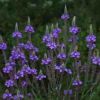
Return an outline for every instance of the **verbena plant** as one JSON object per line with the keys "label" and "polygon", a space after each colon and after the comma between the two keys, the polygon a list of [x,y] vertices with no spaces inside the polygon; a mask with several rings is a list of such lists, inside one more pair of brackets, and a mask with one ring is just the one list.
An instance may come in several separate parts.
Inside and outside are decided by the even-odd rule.
{"label": "verbena plant", "polygon": [[[42,41],[45,46],[46,46],[44,56],[42,58],[38,56],[38,52],[39,52],[38,48],[33,45],[32,40],[32,35],[35,31],[33,27],[32,27],[30,23],[30,19],[28,16],[28,24],[25,28],[25,32],[27,33],[27,37],[28,37],[26,42],[23,42],[22,38],[24,37],[22,33],[18,30],[18,26],[17,22],[15,26],[15,30],[12,34],[12,36],[15,40],[15,44],[11,50],[11,54],[7,58],[6,53],[7,45],[3,40],[1,36],[0,37],[0,49],[2,52],[4,59],[5,65],[1,71],[0,72],[1,77],[5,80],[4,84],[6,88],[5,92],[3,93],[2,98],[4,100],[86,100],[86,97],[90,95],[94,91],[95,87],[99,84],[100,80],[99,76],[100,74],[99,69],[100,63],[99,50],[94,48],[96,48],[96,37],[93,33],[92,25],[90,25],[90,28],[89,35],[87,35],[85,40],[87,48],[88,48],[88,55],[82,55],[79,50],[80,48],[78,45],[78,34],[80,33],[80,29],[76,24],[76,17],[74,16],[73,18],[71,28],[70,26],[68,31],[67,23],[70,17],[68,12],[66,6],[65,7],[64,13],[61,17],[64,25],[63,29],[59,28],[58,22],[55,26],[52,23],[51,27],[47,26],[46,27],[45,35],[43,37]],[[85,46],[84,43],[83,46]],[[84,60],[82,59],[85,58]]]}

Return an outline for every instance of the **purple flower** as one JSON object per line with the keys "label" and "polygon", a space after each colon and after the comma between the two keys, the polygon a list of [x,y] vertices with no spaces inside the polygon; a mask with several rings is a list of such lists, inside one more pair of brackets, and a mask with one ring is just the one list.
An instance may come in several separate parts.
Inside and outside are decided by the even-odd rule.
{"label": "purple flower", "polygon": [[92,43],[87,43],[87,48],[91,49],[92,51],[95,47],[96,49],[96,44]]}
{"label": "purple flower", "polygon": [[74,80],[72,84],[74,86],[78,86],[82,85],[82,81],[78,80]]}
{"label": "purple flower", "polygon": [[64,13],[61,17],[61,19],[65,21],[69,19],[70,18],[68,13]]}
{"label": "purple flower", "polygon": [[25,28],[25,32],[29,33],[27,32],[31,33],[34,33],[35,32],[33,27],[31,26],[33,25],[27,25]]}
{"label": "purple flower", "polygon": [[18,31],[16,31],[12,33],[12,37],[15,38],[22,38],[22,33]]}
{"label": "purple flower", "polygon": [[66,54],[64,53],[60,53],[57,55],[57,59],[58,58],[62,60],[66,59]]}
{"label": "purple flower", "polygon": [[33,45],[29,40],[25,45],[25,49],[28,50],[33,50],[34,46]]}
{"label": "purple flower", "polygon": [[71,52],[71,55],[70,56],[75,59],[81,58],[80,57],[80,52],[76,51]]}
{"label": "purple flower", "polygon": [[30,76],[31,72],[31,68],[29,66],[25,65],[24,65],[22,69],[22,70],[25,74],[29,74]]}
{"label": "purple flower", "polygon": [[6,50],[7,48],[7,44],[3,42],[1,43],[0,44],[0,50]]}
{"label": "purple flower", "polygon": [[24,71],[22,70],[21,70],[17,72],[18,77],[22,77],[22,79],[25,75]]}
{"label": "purple flower", "polygon": [[79,27],[75,26],[71,26],[69,29],[69,33],[70,31],[71,33],[77,35],[75,34],[79,33]]}
{"label": "purple flower", "polygon": [[31,74],[33,75],[37,75],[37,69],[33,68],[31,70]]}
{"label": "purple flower", "polygon": [[13,96],[12,95],[11,93],[4,93],[3,96],[3,100],[11,100]]}
{"label": "purple flower", "polygon": [[92,34],[88,35],[86,38],[86,42],[92,43],[96,42],[96,36]]}
{"label": "purple flower", "polygon": [[30,60],[35,61],[37,61],[39,58],[35,55],[30,55]]}
{"label": "purple flower", "polygon": [[46,58],[42,59],[42,65],[46,65],[50,64],[52,60],[50,59],[52,58]]}
{"label": "purple flower", "polygon": [[54,42],[48,42],[46,46],[50,49],[53,50],[57,48],[57,44]]}
{"label": "purple flower", "polygon": [[93,58],[91,59],[93,64],[95,65],[99,65],[100,67],[100,57],[99,57],[93,56],[95,57],[91,57]]}
{"label": "purple flower", "polygon": [[4,67],[3,70],[4,73],[10,73],[13,69],[13,67],[8,65],[9,66]]}
{"label": "purple flower", "polygon": [[55,28],[52,32],[54,38],[58,38],[59,34],[60,32],[61,34],[61,29],[59,28]]}
{"label": "purple flower", "polygon": [[64,66],[60,65],[61,64],[56,64],[55,66],[55,70],[59,71],[60,73],[64,72]]}
{"label": "purple flower", "polygon": [[6,81],[5,84],[6,87],[13,87],[14,85],[14,81],[10,79]]}
{"label": "purple flower", "polygon": [[28,67],[30,66],[24,65],[21,71],[25,74],[23,75],[27,74],[30,75],[37,75],[37,69],[33,68]]}
{"label": "purple flower", "polygon": [[65,66],[60,64],[56,64],[55,66],[55,70],[59,71],[60,73],[64,72],[68,72],[66,73],[71,75],[72,73],[71,69],[66,68]]}
{"label": "purple flower", "polygon": [[38,52],[38,48],[37,48],[29,41],[24,45],[26,46],[24,46],[26,50],[33,50],[34,52]]}
{"label": "purple flower", "polygon": [[18,48],[16,48],[14,47],[11,53],[11,57],[9,58],[16,60],[21,59],[25,59],[25,56],[23,52]]}
{"label": "purple flower", "polygon": [[3,72],[6,73],[10,73],[13,69],[14,65],[15,67],[15,62],[9,62],[7,63],[6,64],[4,68],[3,67]]}
{"label": "purple flower", "polygon": [[37,76],[36,75],[36,79],[40,81],[41,80],[45,79],[46,77],[46,75],[40,74]]}
{"label": "purple flower", "polygon": [[72,89],[68,89],[70,90],[64,90],[64,95],[72,95]]}
{"label": "purple flower", "polygon": [[45,34],[47,35],[44,35],[42,41],[44,42],[42,43],[47,43],[51,41],[51,39],[50,34]]}

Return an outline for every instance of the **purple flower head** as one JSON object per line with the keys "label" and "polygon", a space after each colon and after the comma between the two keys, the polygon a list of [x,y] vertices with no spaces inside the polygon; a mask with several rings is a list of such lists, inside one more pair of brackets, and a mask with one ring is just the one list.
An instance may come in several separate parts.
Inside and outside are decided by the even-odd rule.
{"label": "purple flower head", "polygon": [[38,52],[38,48],[37,48],[29,41],[25,44],[24,48],[27,50],[33,50],[34,52]]}
{"label": "purple flower head", "polygon": [[55,66],[55,70],[59,71],[60,73],[64,72],[64,66],[63,66],[60,64],[56,64]]}
{"label": "purple flower head", "polygon": [[7,44],[3,42],[1,43],[0,44],[0,50],[6,50],[7,48]]}
{"label": "purple flower head", "polygon": [[68,12],[67,13],[67,8],[65,4],[64,13],[61,17],[61,19],[65,21],[69,19],[70,18]]}
{"label": "purple flower head", "polygon": [[46,75],[40,74],[37,76],[36,75],[36,79],[40,81],[41,80],[45,79],[46,77]]}
{"label": "purple flower head", "polygon": [[22,69],[22,70],[24,73],[25,74],[29,74],[30,76],[31,72],[31,68],[29,66],[25,65],[24,65]]}
{"label": "purple flower head", "polygon": [[97,42],[96,41],[96,36],[92,34],[88,35],[86,38],[86,42],[91,43]]}
{"label": "purple flower head", "polygon": [[69,19],[70,17],[68,13],[64,13],[63,15],[62,13],[61,19],[65,21]]}
{"label": "purple flower head", "polygon": [[71,69],[66,68],[65,66],[60,64],[56,64],[55,66],[55,70],[56,70],[61,73],[64,72],[65,72],[70,75],[72,74],[72,73]]}
{"label": "purple flower head", "polygon": [[96,65],[100,66],[100,57],[93,56],[91,59],[93,64]]}
{"label": "purple flower head", "polygon": [[14,81],[10,79],[6,81],[5,84],[6,87],[13,87],[14,85]]}
{"label": "purple flower head", "polygon": [[14,47],[11,53],[11,57],[9,58],[16,60],[21,59],[25,59],[25,56],[23,52],[18,48],[16,48]]}
{"label": "purple flower head", "polygon": [[52,58],[46,58],[42,59],[42,65],[46,65],[50,64],[52,60],[50,59]]}
{"label": "purple flower head", "polygon": [[12,37],[15,38],[22,38],[22,34],[23,33],[19,32],[18,27],[18,23],[16,23],[15,26],[15,30],[12,34]]}
{"label": "purple flower head", "polygon": [[37,69],[33,68],[31,70],[31,74],[33,75],[37,75]]}
{"label": "purple flower head", "polygon": [[29,66],[25,65],[24,65],[22,69],[22,71],[24,74],[33,75],[37,75],[37,69],[33,68],[31,69]]}
{"label": "purple flower head", "polygon": [[23,70],[21,70],[17,72],[17,76],[20,78],[21,77],[22,79],[25,75],[25,74]]}
{"label": "purple flower head", "polygon": [[5,93],[7,92],[4,93],[2,98],[4,99],[2,100],[11,100],[12,98],[13,97],[11,93]]}
{"label": "purple flower head", "polygon": [[68,89],[70,90],[64,90],[64,95],[72,95],[73,92],[72,89]]}
{"label": "purple flower head", "polygon": [[25,28],[25,32],[30,33],[34,33],[35,32],[34,29],[30,23],[30,17],[28,17],[28,19],[27,24],[28,24]]}
{"label": "purple flower head", "polygon": [[33,27],[31,26],[33,25],[27,25],[25,28],[25,32],[30,33],[34,33],[35,32]]}
{"label": "purple flower head", "polygon": [[45,34],[47,35],[44,35],[42,41],[44,42],[42,43],[47,43],[51,41],[51,39],[50,34]]}
{"label": "purple flower head", "polygon": [[96,49],[96,44],[92,43],[87,43],[87,48],[91,49],[92,51],[95,47]]}
{"label": "purple flower head", "polygon": [[48,42],[46,46],[50,49],[53,50],[57,48],[57,44],[54,42]]}
{"label": "purple flower head", "polygon": [[57,28],[53,29],[52,33],[54,38],[58,38],[59,34],[60,32],[61,34],[61,29],[60,28]]}
{"label": "purple flower head", "polygon": [[4,68],[3,67],[3,72],[6,73],[10,73],[13,69],[14,65],[15,67],[15,62],[9,62],[7,63],[6,64]]}
{"label": "purple flower head", "polygon": [[82,85],[82,81],[78,80],[74,80],[72,84],[74,86],[78,86]]}
{"label": "purple flower head", "polygon": [[80,58],[80,52],[76,51],[71,52],[71,56],[70,54],[71,58],[78,59]]}
{"label": "purple flower head", "polygon": [[22,33],[18,31],[16,31],[12,33],[12,37],[15,38],[22,38]]}
{"label": "purple flower head", "polygon": [[65,60],[66,58],[66,54],[64,53],[60,53],[57,55],[57,59],[58,58],[62,60]]}
{"label": "purple flower head", "polygon": [[13,66],[11,66],[8,62],[4,68],[3,69],[4,74],[5,73],[9,73],[13,70]]}
{"label": "purple flower head", "polygon": [[69,29],[69,32],[75,35],[78,33],[79,33],[80,29],[79,31],[79,27],[75,26],[71,26]]}
{"label": "purple flower head", "polygon": [[33,45],[29,40],[25,45],[25,49],[28,50],[33,50],[34,46]]}
{"label": "purple flower head", "polygon": [[35,55],[30,55],[30,60],[35,61],[37,61],[39,58]]}

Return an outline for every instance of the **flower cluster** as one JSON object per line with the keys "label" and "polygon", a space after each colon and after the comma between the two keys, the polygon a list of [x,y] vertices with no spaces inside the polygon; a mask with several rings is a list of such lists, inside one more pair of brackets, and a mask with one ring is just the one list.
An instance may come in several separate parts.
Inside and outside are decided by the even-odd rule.
{"label": "flower cluster", "polygon": [[59,64],[56,64],[55,66],[55,70],[56,70],[61,73],[65,72],[70,75],[72,74],[72,70],[68,68],[63,65]]}
{"label": "flower cluster", "polygon": [[89,49],[93,49],[97,46],[95,44],[96,40],[96,36],[92,34],[90,34],[86,37],[87,46]]}
{"label": "flower cluster", "polygon": [[42,58],[42,63],[43,65],[47,65],[51,63],[52,59],[51,61],[51,58],[44,58],[43,60]]}
{"label": "flower cluster", "polygon": [[6,81],[5,84],[6,87],[13,87],[14,85],[14,81],[10,79]]}
{"label": "flower cluster", "polygon": [[3,72],[6,73],[11,73],[9,72],[13,71],[14,65],[15,67],[15,62],[8,62],[3,69]]}
{"label": "flower cluster", "polygon": [[92,62],[95,66],[96,65],[100,66],[100,57],[93,56],[92,58]]}
{"label": "flower cluster", "polygon": [[[3,40],[0,36],[0,49],[3,55],[5,63],[1,64],[1,65],[5,66],[2,68],[3,72],[3,74],[1,70],[0,74],[2,77],[4,73],[6,77],[6,75],[7,75],[4,85],[6,88],[5,92],[2,96],[2,100],[22,100],[26,99],[28,100],[41,99],[36,97],[39,97],[49,99],[50,96],[50,100],[53,100],[56,96],[58,100],[59,99],[61,98],[62,100],[66,99],[70,100],[66,97],[73,97],[69,99],[77,99],[76,96],[76,92],[78,92],[77,94],[81,99],[81,94],[79,90],[80,88],[83,89],[85,84],[87,85],[88,81],[89,82],[91,83],[89,85],[93,84],[92,81],[90,82],[90,78],[94,81],[93,82],[98,83],[96,70],[97,67],[100,66],[100,57],[98,52],[97,55],[93,55],[93,52],[90,52],[90,51],[96,47],[96,37],[97,36],[93,35],[92,29],[90,26],[90,34],[86,37],[87,47],[89,48],[89,59],[92,60],[88,63],[89,62],[84,62],[84,59],[80,59],[82,58],[82,53],[78,49],[78,44],[77,40],[79,39],[78,36],[79,31],[80,33],[80,28],[76,26],[75,19],[77,18],[75,17],[74,16],[71,27],[70,26],[68,32],[67,32],[66,23],[69,18],[70,18],[68,13],[67,10],[66,5],[65,8],[64,12],[61,17],[62,20],[64,20],[62,24],[64,24],[63,30],[58,26],[58,22],[56,25],[51,25],[50,30],[48,25],[47,27],[46,25],[46,30],[45,34],[42,39],[42,42],[46,47],[44,54],[44,57],[42,57],[42,53],[41,55],[38,55],[42,52],[38,52],[41,51],[37,47],[33,45],[32,40],[32,34],[36,31],[33,29],[35,29],[30,23],[30,19],[28,16],[28,22],[24,30],[25,34],[27,34],[28,40],[24,41],[20,39],[23,38],[22,34],[18,29],[18,24],[16,24],[15,29],[15,30],[12,35],[12,37],[16,39],[16,43],[11,50],[10,56],[8,52],[6,57],[6,53],[7,45]],[[69,40],[71,43],[69,47],[68,40],[64,40],[64,39],[68,39],[69,35],[70,35],[71,38]],[[85,72],[81,71],[81,69],[85,69]],[[85,57],[86,56],[87,58],[87,55],[83,56]],[[69,34],[67,35],[65,33]],[[93,66],[96,65],[95,67]],[[83,80],[86,79],[85,81]]]}
{"label": "flower cluster", "polygon": [[7,48],[7,44],[3,42],[1,43],[0,44],[0,50],[6,50]]}
{"label": "flower cluster", "polygon": [[78,59],[80,58],[80,52],[76,51],[71,52],[71,56],[70,54],[71,58]]}
{"label": "flower cluster", "polygon": [[74,80],[72,84],[74,86],[78,86],[82,85],[82,81],[78,80]]}
{"label": "flower cluster", "polygon": [[69,32],[75,35],[80,32],[79,27],[75,26],[71,26],[69,29]]}

